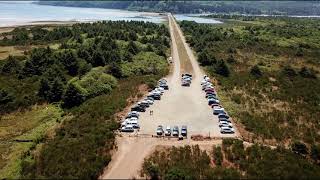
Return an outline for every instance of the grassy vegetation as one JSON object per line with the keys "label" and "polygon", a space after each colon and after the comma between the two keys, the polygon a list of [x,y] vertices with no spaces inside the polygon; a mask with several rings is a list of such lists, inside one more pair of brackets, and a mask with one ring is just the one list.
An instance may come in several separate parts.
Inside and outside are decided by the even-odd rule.
{"label": "grassy vegetation", "polygon": [[[63,111],[59,108],[53,105],[37,105],[32,107],[30,111],[20,112],[13,113],[1,116],[0,121],[0,133],[1,145],[0,151],[1,155],[0,172],[0,178],[19,178],[21,170],[21,159],[29,153],[30,153],[30,149],[34,149],[37,144],[42,141],[48,131],[58,124],[62,119],[62,115]],[[17,142],[14,140],[31,140],[31,142]]]}
{"label": "grassy vegetation", "polygon": [[[102,169],[109,163],[111,157],[109,153],[115,146],[114,141],[115,137],[114,132],[119,126],[113,115],[128,105],[127,99],[138,94],[138,86],[142,84],[151,84],[168,72],[166,58],[169,47],[169,35],[168,30],[165,26],[151,23],[117,21],[119,22],[99,22],[91,24],[76,24],[72,26],[62,26],[50,28],[41,27],[29,28],[16,28],[11,32],[3,33],[0,42],[0,46],[42,46],[26,52],[21,57],[11,56],[0,62],[0,115],[8,116],[20,109],[27,113],[32,112],[31,107],[36,104],[48,103],[57,105],[65,117],[56,129],[51,130],[50,136],[45,136],[47,128],[41,132],[42,138],[31,143],[25,143],[24,149],[17,148],[15,158],[5,159],[5,173],[3,177],[27,178],[97,178]],[[48,122],[42,122],[38,125],[36,115],[30,115],[30,118],[14,118],[13,122],[22,123],[29,121],[29,131],[36,131],[37,126],[45,126]],[[1,131],[1,136],[6,137],[7,132],[14,134],[15,125],[11,125],[5,131]],[[49,44],[62,43],[57,47],[49,46]],[[27,131],[16,131],[22,135],[26,135]],[[54,125],[49,123],[48,127]]]}
{"label": "grassy vegetation", "polygon": [[224,139],[222,145],[223,146],[213,146],[212,150],[207,152],[201,149],[197,146],[186,146],[178,148],[174,147],[167,149],[160,150],[155,152],[149,157],[144,160],[142,174],[152,179],[289,179],[297,177],[297,176],[304,179],[313,179],[319,177],[320,167],[309,162],[303,157],[293,152],[282,147],[272,148],[256,144],[245,147],[242,141],[235,139]]}
{"label": "grassy vegetation", "polygon": [[319,127],[320,99],[318,94],[320,86],[319,72],[320,72],[319,50],[320,21],[316,19],[303,19],[283,17],[251,17],[219,15],[214,15],[210,17],[227,18],[226,23],[221,25],[207,25],[184,21],[180,24],[187,38],[188,43],[193,47],[197,54],[199,62],[209,74],[216,79],[216,84],[221,102],[224,107],[238,125],[245,141],[276,145],[275,149],[255,144],[249,147],[244,147],[243,142],[238,140],[223,140],[222,150],[214,147],[213,154],[213,160],[216,165],[226,168],[231,167],[236,168],[241,178],[283,178],[287,179],[296,177],[311,178],[319,178],[319,152],[320,136],[318,132]]}
{"label": "grassy vegetation", "polygon": [[[318,133],[319,125],[320,99],[318,94],[320,85],[319,73],[320,67],[318,56],[319,38],[320,32],[318,28],[320,20],[308,19],[286,18],[282,17],[276,18],[250,17],[250,21],[259,23],[238,24],[217,27],[209,25],[200,25],[189,22],[181,22],[182,28],[187,35],[188,41],[198,54],[199,61],[206,69],[212,75],[218,80],[219,93],[223,104],[231,115],[237,122],[242,123],[247,131],[253,132],[256,136],[246,137],[250,141],[258,137],[262,140],[271,139],[286,145],[296,140],[311,144],[320,144],[320,137]],[[230,73],[227,75],[218,71],[220,62],[226,65],[227,69]]]}

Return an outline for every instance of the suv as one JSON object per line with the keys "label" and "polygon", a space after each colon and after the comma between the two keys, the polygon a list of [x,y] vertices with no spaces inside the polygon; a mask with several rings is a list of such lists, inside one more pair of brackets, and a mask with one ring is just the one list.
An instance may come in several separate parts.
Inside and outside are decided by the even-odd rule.
{"label": "suv", "polygon": [[157,135],[162,136],[164,132],[162,124],[161,126],[160,124],[157,128],[156,133]]}
{"label": "suv", "polygon": [[179,136],[179,130],[178,126],[174,126],[172,131],[172,135],[175,136]]}
{"label": "suv", "polygon": [[224,133],[233,134],[234,133],[234,129],[233,128],[225,127],[221,127],[220,133],[221,132],[223,135]]}
{"label": "suv", "polygon": [[181,127],[181,135],[183,136],[187,136],[187,125],[186,127],[185,125]]}

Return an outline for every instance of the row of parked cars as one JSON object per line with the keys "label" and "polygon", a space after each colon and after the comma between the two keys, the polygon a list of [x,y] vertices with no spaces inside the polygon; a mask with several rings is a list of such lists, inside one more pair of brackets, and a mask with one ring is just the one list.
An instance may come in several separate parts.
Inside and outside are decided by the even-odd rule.
{"label": "row of parked cars", "polygon": [[212,107],[213,111],[213,114],[217,116],[219,121],[220,132],[223,133],[235,133],[234,129],[229,116],[225,110],[220,104],[220,102],[217,94],[213,85],[210,81],[210,79],[206,74],[201,82],[202,89],[205,93],[206,94],[205,97],[207,98],[208,104],[208,105]]}
{"label": "row of parked cars", "polygon": [[169,88],[165,79],[160,79],[158,82],[158,86],[151,91],[142,101],[140,101],[135,105],[131,108],[131,112],[129,112],[121,124],[121,131],[124,132],[134,132],[134,129],[139,129],[140,127],[138,122],[139,118],[139,112],[145,112],[147,108],[151,106],[154,102],[156,100],[161,100],[161,96],[164,94],[165,90],[168,90]]}
{"label": "row of parked cars", "polygon": [[183,75],[182,73],[181,84],[183,86],[190,86],[191,84],[192,79],[192,75],[188,73],[184,73]]}
{"label": "row of parked cars", "polygon": [[[164,129],[162,125],[160,125],[157,127],[156,134],[159,136],[164,136],[162,135],[168,136],[172,136],[170,135],[174,136],[179,137],[179,127],[177,126],[173,126],[172,130],[170,126],[167,126],[165,130]],[[181,126],[180,136],[185,137],[187,136],[187,126],[183,125],[184,126]]]}

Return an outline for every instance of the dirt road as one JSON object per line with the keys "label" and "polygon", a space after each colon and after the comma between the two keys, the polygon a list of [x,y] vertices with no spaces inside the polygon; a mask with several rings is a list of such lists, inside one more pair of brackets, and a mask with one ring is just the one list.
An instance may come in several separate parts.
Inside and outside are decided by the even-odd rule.
{"label": "dirt road", "polygon": [[[170,89],[161,97],[161,101],[157,101],[150,107],[146,113],[141,113],[139,120],[140,128],[140,137],[121,137],[117,139],[118,147],[116,154],[112,157],[112,161],[107,168],[101,178],[106,179],[117,179],[121,178],[125,179],[129,178],[138,177],[138,173],[145,157],[150,153],[159,145],[178,146],[188,144],[199,144],[203,147],[210,146],[215,143],[221,143],[221,141],[197,142],[190,140],[191,134],[199,134],[216,137],[235,137],[237,134],[221,134],[218,125],[218,118],[212,114],[212,109],[207,104],[204,92],[202,92],[200,84],[203,74],[190,48],[186,43],[181,31],[173,17],[169,14],[169,24],[172,43],[173,73],[168,77],[166,77]],[[178,125],[180,128],[183,124],[188,126],[188,139],[183,141],[171,140],[166,140],[149,137],[155,134],[157,125],[170,126]],[[185,87],[181,86],[181,73],[188,72],[193,74],[193,79],[190,87]],[[150,110],[153,110],[153,115],[148,114]],[[150,138],[141,137],[143,134]]]}

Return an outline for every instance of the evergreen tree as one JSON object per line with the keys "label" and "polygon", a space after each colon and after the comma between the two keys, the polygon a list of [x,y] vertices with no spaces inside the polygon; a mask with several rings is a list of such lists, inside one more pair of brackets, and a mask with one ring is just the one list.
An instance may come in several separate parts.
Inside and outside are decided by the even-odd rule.
{"label": "evergreen tree", "polygon": [[63,106],[67,108],[69,108],[80,105],[85,99],[85,97],[77,87],[72,83],[71,83],[69,84],[68,84],[64,97],[63,102],[64,100]]}
{"label": "evergreen tree", "polygon": [[8,60],[6,60],[1,70],[2,73],[7,74],[15,74],[19,73],[22,67],[19,61],[14,58],[15,57],[10,56],[9,55]]}
{"label": "evergreen tree", "polygon": [[11,102],[13,102],[14,98],[8,91],[2,88],[0,90],[0,107],[3,105],[5,105]]}
{"label": "evergreen tree", "polygon": [[92,57],[92,60],[91,60],[93,67],[101,66],[105,66],[106,64],[106,62],[104,56],[100,53],[102,52],[96,51],[95,51]]}
{"label": "evergreen tree", "polygon": [[79,64],[78,60],[74,53],[72,51],[68,50],[60,53],[59,52],[58,59],[61,61],[65,68],[68,72],[69,75],[74,76],[78,74]]}
{"label": "evergreen tree", "polygon": [[121,78],[122,77],[122,73],[121,66],[117,63],[113,62],[112,64],[111,62],[110,68],[108,73],[109,73],[115,77],[117,78]]}
{"label": "evergreen tree", "polygon": [[139,53],[139,49],[136,44],[132,41],[129,41],[128,46],[127,44],[127,48],[128,52],[129,52],[134,55],[138,54]]}

